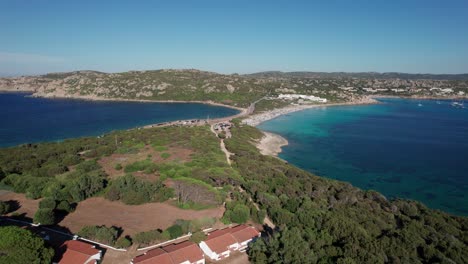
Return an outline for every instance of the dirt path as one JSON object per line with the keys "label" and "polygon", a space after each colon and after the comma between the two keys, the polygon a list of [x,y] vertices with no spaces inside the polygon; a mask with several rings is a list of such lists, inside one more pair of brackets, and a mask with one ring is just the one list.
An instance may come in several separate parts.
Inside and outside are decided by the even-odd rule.
{"label": "dirt path", "polygon": [[[224,141],[224,139],[220,139],[220,148],[223,152],[225,154],[227,163],[231,166],[231,163],[230,156],[234,154],[230,152],[226,149]],[[218,134],[216,132],[214,128],[214,124],[213,123],[210,127],[210,129],[218,139]]]}
{"label": "dirt path", "polygon": [[[271,220],[268,215],[265,215],[265,217],[263,223],[264,224],[268,226],[272,229],[274,230],[276,227],[276,226]],[[253,200],[249,195],[249,200],[256,208],[259,212],[260,208],[259,205],[253,201]],[[245,192],[245,190],[240,186],[238,186],[238,188],[241,193]]]}

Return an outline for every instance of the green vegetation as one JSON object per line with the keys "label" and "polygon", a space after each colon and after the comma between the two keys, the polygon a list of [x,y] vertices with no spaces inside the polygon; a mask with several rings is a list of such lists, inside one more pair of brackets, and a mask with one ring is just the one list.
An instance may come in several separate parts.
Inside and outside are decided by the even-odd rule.
{"label": "green vegetation", "polygon": [[155,244],[167,240],[176,238],[186,234],[192,231],[193,234],[191,238],[192,241],[201,241],[206,235],[200,230],[211,226],[215,223],[216,219],[212,218],[202,218],[195,220],[190,221],[184,220],[178,220],[171,226],[164,231],[159,229],[142,232],[138,233],[133,237],[133,241],[141,246],[145,246]]}
{"label": "green vegetation", "polygon": [[3,215],[9,213],[11,209],[9,203],[4,201],[0,201],[0,215]]}
{"label": "green vegetation", "polygon": [[417,202],[400,200],[389,201],[374,191],[363,191],[348,184],[315,176],[275,158],[261,155],[255,147],[248,142],[261,136],[258,130],[252,127],[236,125],[231,139],[226,140],[226,145],[229,151],[235,153],[233,157],[235,167],[246,181],[241,184],[248,193],[267,213],[280,230],[267,239],[258,239],[248,253],[252,262],[257,263],[411,263],[466,263],[468,259],[468,219],[449,215],[436,210],[432,210]]}
{"label": "green vegetation", "polygon": [[[233,136],[225,141],[226,147],[232,154],[233,168],[228,165],[216,139],[207,127],[169,127],[115,132],[98,138],[80,138],[57,143],[26,145],[0,150],[0,166],[4,176],[1,183],[32,198],[44,197],[34,220],[56,221],[53,213],[59,211],[70,212],[78,202],[93,196],[101,195],[111,200],[120,200],[128,204],[138,204],[166,200],[170,197],[175,197],[182,208],[200,208],[219,205],[227,199],[224,222],[243,223],[250,220],[261,224],[266,214],[279,227],[268,239],[258,239],[248,252],[253,263],[468,263],[468,218],[452,216],[436,210],[432,210],[417,202],[401,200],[388,200],[377,192],[360,190],[346,183],[318,177],[272,157],[261,155],[252,143],[263,135],[256,128],[240,125],[237,121],[231,131]],[[190,159],[183,162],[164,161],[156,163],[146,156],[122,168],[127,174],[110,180],[100,165],[101,158],[116,153],[141,157],[141,150],[150,146],[161,149],[173,147],[190,150]],[[152,244],[190,232],[194,233],[214,223],[212,219],[190,221],[178,221],[169,229],[147,231],[135,235],[132,242],[143,245]],[[98,227],[86,227],[79,234],[109,244],[116,243],[120,231],[116,228]],[[118,244],[129,245],[122,237]],[[200,239],[201,235],[197,234],[193,239]]]}
{"label": "green vegetation", "polygon": [[123,237],[120,237],[115,243],[115,247],[118,248],[127,248],[131,246],[132,244],[132,239],[127,236]]}
{"label": "green vegetation", "polygon": [[169,238],[169,234],[167,232],[165,233],[159,230],[152,230],[148,231],[142,232],[136,234],[133,239],[133,241],[141,246],[151,245],[151,244],[170,239]]}
{"label": "green vegetation", "polygon": [[56,205],[56,201],[49,197],[47,197],[45,198],[39,202],[39,208],[42,209],[55,209]]}
{"label": "green vegetation", "polygon": [[34,221],[35,223],[39,223],[43,225],[51,225],[55,224],[56,218],[55,214],[53,209],[47,208],[43,209],[38,209],[35,214],[34,217]]}
{"label": "green vegetation", "polygon": [[111,183],[105,195],[106,198],[112,201],[116,200],[120,200],[126,204],[133,205],[141,204],[151,202],[161,202],[166,200],[172,197],[172,190],[165,187],[160,181],[156,182],[151,182],[140,180],[136,178],[133,175],[130,174],[120,177],[113,181]]}
{"label": "green vegetation", "polygon": [[118,170],[122,170],[123,168],[121,164],[119,163],[115,165],[114,169]]}
{"label": "green vegetation", "polygon": [[[120,234],[120,232],[116,227],[96,226],[84,226],[77,234],[80,236],[89,239],[94,240],[98,242],[113,246],[116,242]],[[126,243],[122,241],[121,241],[120,243]]]}
{"label": "green vegetation", "polygon": [[234,202],[228,202],[226,205],[226,210],[223,216],[223,220],[227,223],[231,223],[229,222],[241,224],[247,222],[250,218],[250,208],[245,205],[240,203]]}
{"label": "green vegetation", "polygon": [[[178,181],[186,181],[190,178],[197,181],[198,188],[204,184],[204,193],[213,195],[205,200],[188,199],[180,206],[190,208],[200,208],[222,203],[222,198],[218,192],[212,192],[212,186],[221,186],[239,181],[240,177],[237,172],[228,166],[216,140],[207,127],[180,128],[176,127],[164,127],[151,129],[123,131],[116,132],[97,138],[82,138],[66,140],[59,143],[47,143],[22,145],[15,147],[0,149],[0,165],[2,172],[5,176],[0,183],[16,192],[25,193],[30,199],[49,198],[64,207],[59,210],[68,212],[74,209],[72,205],[93,196],[102,195],[111,200],[121,200],[128,204],[163,201],[172,197],[172,190],[163,185],[162,181],[167,178],[182,178]],[[132,153],[137,153],[145,146],[152,146],[163,151],[168,149],[169,142],[174,146],[187,149],[193,152],[188,162],[171,162],[153,163],[149,158],[136,161],[121,168],[127,173],[142,172],[146,174],[159,174],[161,181],[149,182],[130,175],[110,180],[97,161],[103,157],[122,152],[122,148],[132,149]]]}
{"label": "green vegetation", "polygon": [[28,230],[14,226],[9,226],[7,227],[0,227],[0,263],[21,264],[28,263],[47,264],[52,263],[52,259],[54,255],[54,250],[46,246],[43,239],[37,236]]}
{"label": "green vegetation", "polygon": [[198,244],[202,241],[203,241],[207,238],[206,234],[202,231],[198,231],[193,233],[189,240],[197,244]]}
{"label": "green vegetation", "polygon": [[164,159],[168,159],[171,155],[169,153],[165,152],[161,154],[161,158]]}
{"label": "green vegetation", "polygon": [[186,177],[175,177],[173,180],[174,183],[173,186],[178,203],[181,208],[188,209],[202,209],[208,206],[213,206],[220,205],[223,201],[221,194],[214,188],[210,185],[200,180],[195,179]]}

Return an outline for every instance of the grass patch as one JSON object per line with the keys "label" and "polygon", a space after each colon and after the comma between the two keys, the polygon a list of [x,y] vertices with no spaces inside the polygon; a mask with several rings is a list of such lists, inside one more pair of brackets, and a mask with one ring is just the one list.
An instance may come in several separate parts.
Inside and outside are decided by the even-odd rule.
{"label": "grass patch", "polygon": [[171,155],[169,153],[165,152],[161,154],[161,158],[166,159],[168,159]]}
{"label": "grass patch", "polygon": [[166,151],[169,149],[165,146],[153,146],[154,150],[159,152]]}
{"label": "grass patch", "polygon": [[152,161],[148,160],[140,160],[142,161],[137,161],[126,166],[125,167],[124,172],[126,173],[130,173],[140,171],[147,171],[154,166],[154,163]]}

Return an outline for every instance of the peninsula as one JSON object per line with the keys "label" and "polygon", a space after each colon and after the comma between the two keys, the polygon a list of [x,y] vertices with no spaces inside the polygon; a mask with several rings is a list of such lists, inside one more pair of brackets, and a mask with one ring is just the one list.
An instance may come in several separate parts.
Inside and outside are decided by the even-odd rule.
{"label": "peninsula", "polygon": [[[46,262],[63,257],[60,245],[68,245],[73,238],[105,250],[101,263],[127,263],[139,261],[158,250],[169,255],[171,248],[188,244],[206,250],[215,234],[229,234],[252,227],[247,253],[231,251],[233,261],[260,263],[284,262],[289,263],[465,263],[468,259],[467,241],[468,219],[428,208],[419,202],[399,199],[388,199],[378,192],[356,188],[350,184],[316,176],[274,157],[288,141],[282,138],[259,130],[254,127],[263,121],[288,113],[310,108],[337,105],[375,103],[374,96],[464,98],[468,92],[467,75],[422,75],[362,73],[287,73],[271,72],[248,75],[226,75],[195,70],[159,70],[138,72],[112,73],[85,71],[0,79],[0,91],[29,92],[38,97],[108,100],[167,101],[173,102],[200,101],[234,107],[243,111],[238,115],[205,122],[180,121],[108,133],[102,136],[70,139],[61,142],[29,144],[0,149],[0,225],[18,225],[37,234],[0,227],[0,234],[49,238],[51,242],[40,242],[41,258]],[[263,237],[257,238],[256,230],[261,231]],[[210,256],[219,257],[211,251]]]}

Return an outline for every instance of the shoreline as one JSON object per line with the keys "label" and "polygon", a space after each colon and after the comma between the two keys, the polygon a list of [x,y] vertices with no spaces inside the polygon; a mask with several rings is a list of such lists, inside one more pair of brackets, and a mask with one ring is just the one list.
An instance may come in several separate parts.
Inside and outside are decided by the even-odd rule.
{"label": "shoreline", "polygon": [[[71,99],[76,100],[95,101],[99,101],[122,102],[129,102],[152,103],[194,103],[205,104],[214,106],[218,106],[225,107],[241,111],[245,111],[248,109],[239,107],[224,104],[211,101],[211,100],[206,101],[192,100],[162,100],[140,99],[114,98],[101,97],[93,96],[79,96],[75,95],[71,96],[67,95],[62,96],[58,95],[53,95],[51,96],[42,94],[32,93],[30,97],[40,98],[55,99]],[[27,91],[23,93],[28,93]],[[17,91],[12,91],[15,92]]]}
{"label": "shoreline", "polygon": [[279,153],[283,152],[282,151],[282,147],[286,146],[289,144],[288,140],[281,136],[277,134],[269,132],[263,131],[262,132],[264,135],[256,145],[262,155],[267,155],[277,157]]}
{"label": "shoreline", "polygon": [[375,104],[380,103],[374,98],[370,97],[366,97],[362,99],[355,101],[339,103],[314,104],[312,105],[297,105],[284,107],[266,111],[258,114],[251,115],[242,121],[242,124],[245,124],[256,127],[262,123],[290,113],[301,111],[309,109],[326,107],[335,106],[343,106],[362,105]]}

